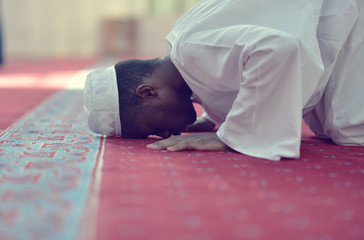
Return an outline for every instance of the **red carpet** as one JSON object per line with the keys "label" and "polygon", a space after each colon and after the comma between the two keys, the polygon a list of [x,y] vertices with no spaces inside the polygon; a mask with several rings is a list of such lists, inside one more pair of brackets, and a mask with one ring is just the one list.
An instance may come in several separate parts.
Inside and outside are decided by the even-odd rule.
{"label": "red carpet", "polygon": [[13,61],[7,62],[2,66],[0,66],[0,133],[22,116],[52,94],[65,87],[65,80],[83,68],[91,64],[92,60],[81,61],[69,60],[65,61],[57,60],[59,61],[54,60],[50,61]]}
{"label": "red carpet", "polygon": [[257,159],[236,153],[188,151],[174,153],[148,150],[144,146],[153,140],[133,141],[110,138],[106,140],[98,222],[98,239],[197,239],[201,240],[214,239],[292,239],[322,240],[364,239],[364,153],[364,149],[357,147],[339,147],[327,142],[315,139],[306,128],[301,150],[303,156],[298,160],[285,160],[278,162]]}
{"label": "red carpet", "polygon": [[[275,162],[254,158],[231,152],[212,152],[192,151],[172,152],[148,150],[145,145],[156,140],[128,140],[116,138],[99,138],[86,129],[81,116],[82,90],[57,90],[65,87],[64,80],[92,62],[73,62],[70,66],[66,63],[48,64],[33,63],[20,68],[8,68],[0,70],[1,129],[0,146],[0,239],[74,239],[117,240],[122,239],[165,240],[215,240],[246,239],[269,240],[273,239],[332,240],[364,240],[364,147],[340,147],[326,141],[316,139],[304,124],[300,159]],[[14,83],[21,74],[23,77],[18,87]],[[41,74],[29,71],[38,68]]]}
{"label": "red carpet", "polygon": [[46,98],[56,91],[55,89],[39,89],[17,88],[0,88],[0,134],[18,119],[31,109],[38,105],[40,103]]}

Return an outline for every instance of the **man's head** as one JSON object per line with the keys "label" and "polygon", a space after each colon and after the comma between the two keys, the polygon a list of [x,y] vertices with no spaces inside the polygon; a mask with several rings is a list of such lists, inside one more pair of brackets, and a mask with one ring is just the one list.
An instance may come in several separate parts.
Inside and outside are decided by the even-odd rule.
{"label": "man's head", "polygon": [[181,76],[168,57],[148,60],[139,60],[135,59],[120,62],[115,65],[115,71],[118,94],[118,100],[121,129],[121,136],[127,138],[144,138],[150,135],[157,135],[163,137],[168,137],[172,134],[178,134],[189,124],[193,123],[197,117],[193,107],[191,99],[191,91]]}

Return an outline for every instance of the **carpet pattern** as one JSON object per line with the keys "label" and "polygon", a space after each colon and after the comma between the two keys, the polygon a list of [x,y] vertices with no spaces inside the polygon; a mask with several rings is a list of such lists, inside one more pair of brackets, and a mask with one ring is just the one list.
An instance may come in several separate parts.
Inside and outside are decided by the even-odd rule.
{"label": "carpet pattern", "polygon": [[0,70],[0,240],[80,240],[135,240],[226,240],[244,239],[266,240],[270,239],[327,240],[364,240],[364,147],[341,147],[315,137],[303,123],[301,157],[297,160],[286,159],[279,162],[258,159],[233,152],[191,151],[171,152],[146,149],[145,145],[158,139],[131,140],[98,136],[88,131],[82,117],[82,89],[68,89],[70,79],[81,82],[76,86],[82,86],[82,78],[71,76],[91,63],[52,63],[22,63]]}
{"label": "carpet pattern", "polygon": [[78,233],[85,208],[85,203],[90,186],[93,167],[98,151],[99,139],[86,130],[81,118],[82,91],[61,91],[51,97],[13,127],[7,130],[0,139],[0,178],[1,190],[0,239],[73,239]]}
{"label": "carpet pattern", "polygon": [[258,159],[231,152],[213,152],[187,151],[171,153],[166,151],[151,151],[143,147],[152,140],[134,141],[111,138],[106,140],[98,222],[98,239],[196,239],[201,240],[224,239],[294,239],[317,240],[364,239],[364,231],[364,149],[356,147],[339,147],[306,135],[302,145],[302,157],[298,160],[286,160],[276,162]]}

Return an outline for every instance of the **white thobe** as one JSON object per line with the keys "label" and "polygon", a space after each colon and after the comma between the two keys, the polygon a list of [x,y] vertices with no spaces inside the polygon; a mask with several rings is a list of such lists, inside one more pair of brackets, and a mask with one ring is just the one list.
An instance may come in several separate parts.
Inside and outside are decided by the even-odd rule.
{"label": "white thobe", "polygon": [[[355,0],[244,0],[204,0],[189,11],[178,21],[166,38],[169,44],[169,51],[171,59],[210,118],[220,126],[217,135],[227,145],[238,152],[257,157],[274,160],[283,158],[298,158],[300,153],[301,127],[303,113],[313,119],[309,124],[318,134],[329,135],[324,131],[325,125],[321,122],[327,119],[326,112],[320,110],[322,99],[332,96],[326,90],[339,54],[358,19],[358,7]],[[355,119],[363,124],[364,114]],[[364,131],[359,141],[364,142]],[[360,90],[364,90],[364,83]],[[324,120],[319,117],[323,115]]]}

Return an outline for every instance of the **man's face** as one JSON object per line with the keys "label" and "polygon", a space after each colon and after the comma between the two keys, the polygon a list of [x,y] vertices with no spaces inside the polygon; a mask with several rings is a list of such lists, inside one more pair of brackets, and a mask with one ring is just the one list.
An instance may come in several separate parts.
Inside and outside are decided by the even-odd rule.
{"label": "man's face", "polygon": [[155,103],[146,105],[143,112],[142,112],[136,117],[132,123],[124,123],[122,129],[122,137],[129,138],[145,138],[151,135],[155,135],[166,138],[172,135],[178,135],[185,129],[187,125],[192,124],[196,119],[196,113],[193,106],[190,93],[182,89],[179,92],[169,88],[167,88],[159,93],[159,100]]}

